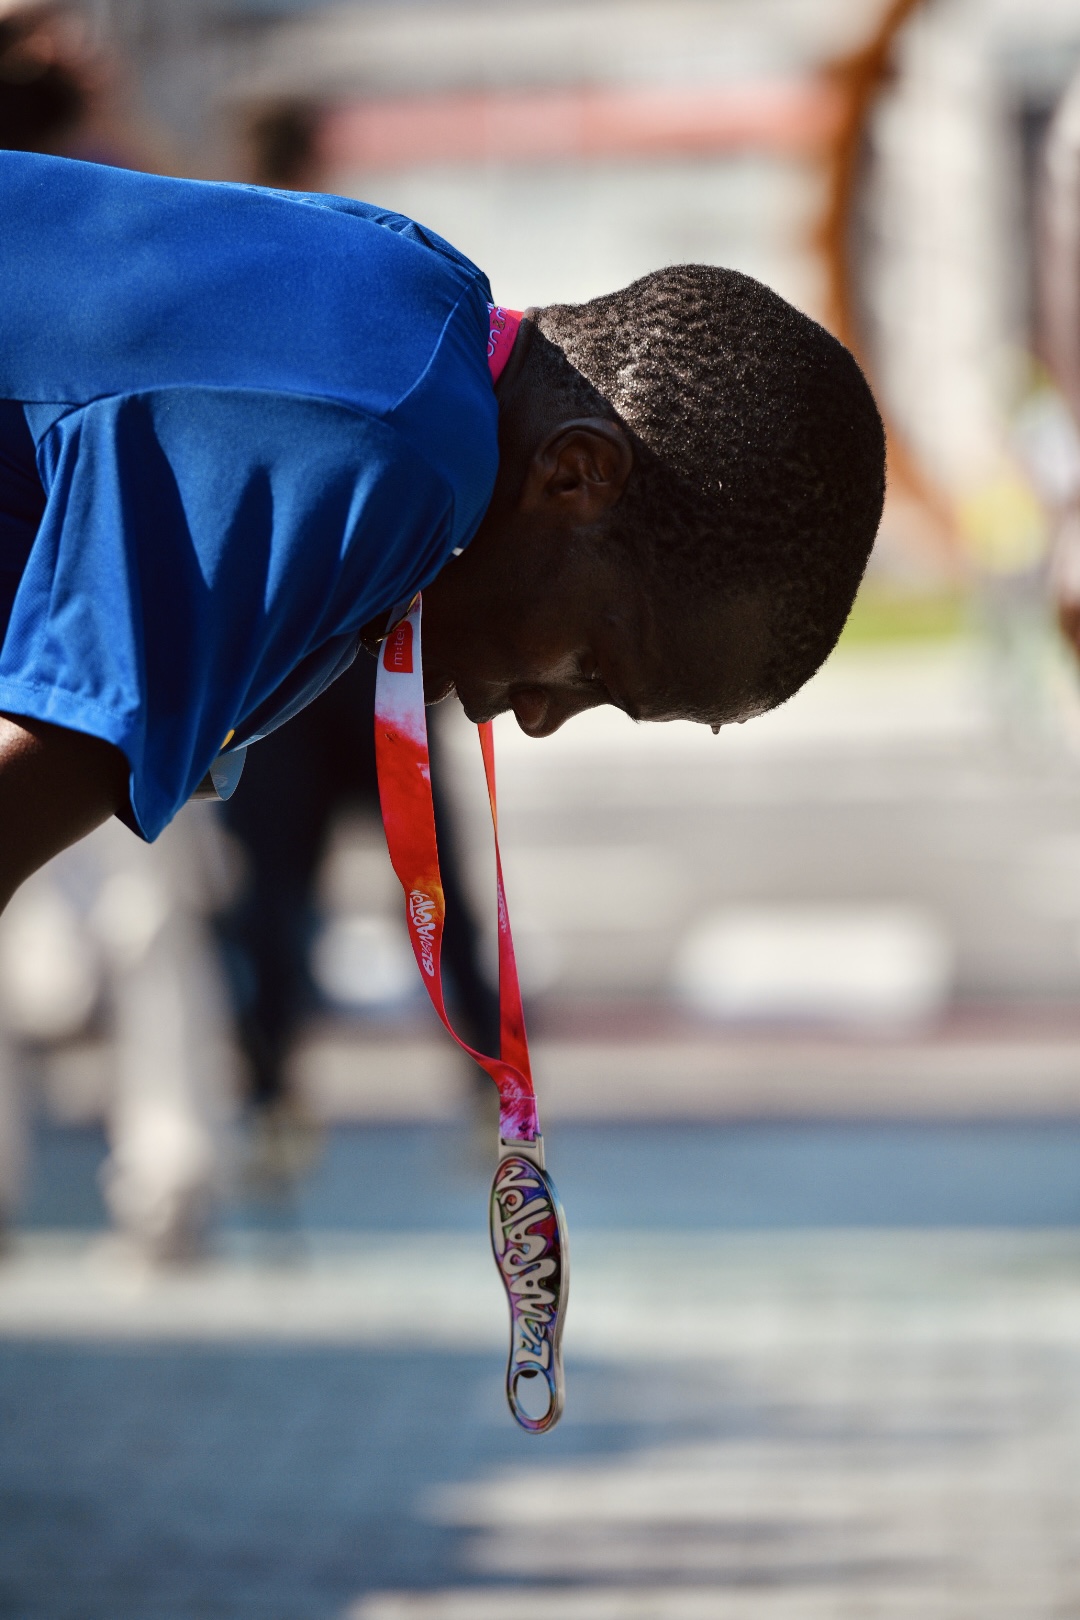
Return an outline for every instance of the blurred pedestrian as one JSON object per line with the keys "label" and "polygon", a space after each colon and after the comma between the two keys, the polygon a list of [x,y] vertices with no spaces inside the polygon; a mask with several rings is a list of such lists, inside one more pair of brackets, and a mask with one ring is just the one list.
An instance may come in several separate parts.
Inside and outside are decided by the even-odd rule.
{"label": "blurred pedestrian", "polygon": [[51,4],[26,4],[0,9],[0,147],[41,152],[71,152],[89,115],[94,91],[90,66],[78,35],[78,26],[70,8]]}
{"label": "blurred pedestrian", "polygon": [[[1044,152],[1037,255],[1039,290],[1040,342],[1045,360],[1080,432],[1080,72],[1065,92],[1050,126]],[[1074,652],[1080,657],[1080,489],[1074,487],[1057,509],[1052,578],[1059,623]]]}
{"label": "blurred pedestrian", "polygon": [[[301,1020],[316,1000],[308,965],[315,920],[316,880],[335,823],[346,810],[363,809],[379,813],[373,732],[376,662],[362,654],[345,674],[307,708],[251,751],[240,789],[222,807],[223,820],[242,851],[242,875],[233,901],[219,922],[242,1045],[248,1063],[251,1103],[264,1117],[290,1108],[286,1061]],[[480,937],[463,881],[453,817],[439,769],[438,725],[431,727],[433,792],[447,918],[443,954],[461,1032],[479,1050],[497,1054],[499,1037],[498,1001],[480,968]],[[487,1092],[487,1078],[475,1071]]]}
{"label": "blurred pedestrian", "polygon": [[0,1088],[0,1206],[15,1214],[28,1142],[27,1109],[19,1084],[19,1053],[33,1049],[43,1056],[97,1026],[108,1036],[108,1068],[103,1103],[109,1150],[101,1172],[102,1192],[114,1226],[140,1255],[155,1261],[189,1259],[203,1252],[228,1169],[236,1090],[228,1009],[206,918],[222,901],[219,833],[207,808],[187,809],[152,848],[135,841],[113,821],[36,873],[0,919],[0,1016],[8,1089]]}
{"label": "blurred pedestrian", "polygon": [[[0,921],[0,1233],[13,1219],[24,1189],[29,1142],[28,1105],[22,1082],[24,1047],[72,1036],[101,1002],[108,1011],[114,1068],[106,1114],[110,1150],[101,1179],[112,1220],[140,1252],[156,1260],[188,1257],[202,1251],[225,1171],[235,1086],[228,1056],[226,1011],[205,918],[221,896],[212,897],[215,826],[206,812],[188,812],[152,847],[129,838],[114,821],[37,873],[13,912]],[[151,159],[125,116],[122,68],[94,46],[85,16],[76,6],[42,2],[0,8],[0,147],[134,164]],[[14,463],[0,447],[0,594],[9,609],[41,516],[43,495],[35,469]],[[0,401],[7,421],[22,414]]]}
{"label": "blurred pedestrian", "polygon": [[13,5],[0,0],[0,148],[58,155],[137,168],[159,167],[167,159],[160,134],[136,117],[124,65],[97,43],[86,9],[70,0],[22,0]]}

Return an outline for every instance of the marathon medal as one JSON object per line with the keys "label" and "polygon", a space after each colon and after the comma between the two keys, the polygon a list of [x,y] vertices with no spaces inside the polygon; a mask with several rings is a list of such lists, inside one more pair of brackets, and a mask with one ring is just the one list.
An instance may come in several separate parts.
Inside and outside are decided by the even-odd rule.
{"label": "marathon medal", "polygon": [[546,1171],[499,850],[493,740],[490,723],[478,727],[495,837],[499,952],[500,1056],[494,1059],[471,1048],[453,1031],[444,1002],[440,959],[445,913],[436,842],[423,688],[421,642],[421,603],[418,595],[407,616],[392,629],[380,647],[375,713],[376,753],[383,823],[392,864],[404,890],[410,939],[425,988],[446,1030],[493,1079],[500,1094],[499,1157],[488,1203],[491,1245],[510,1311],[510,1345],[506,1377],[506,1394],[514,1419],[527,1433],[546,1433],[559,1420],[564,1402],[561,1340],[569,1286],[568,1245],[565,1219],[556,1189]]}

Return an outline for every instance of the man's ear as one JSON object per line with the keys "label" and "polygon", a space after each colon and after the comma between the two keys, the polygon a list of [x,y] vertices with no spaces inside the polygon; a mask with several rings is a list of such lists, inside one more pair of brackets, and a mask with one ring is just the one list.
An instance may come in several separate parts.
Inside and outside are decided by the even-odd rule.
{"label": "man's ear", "polygon": [[521,492],[520,509],[537,512],[545,509],[577,524],[586,525],[596,521],[621,498],[633,466],[633,453],[628,436],[622,426],[605,418],[582,418],[560,423],[540,444],[530,461]]}

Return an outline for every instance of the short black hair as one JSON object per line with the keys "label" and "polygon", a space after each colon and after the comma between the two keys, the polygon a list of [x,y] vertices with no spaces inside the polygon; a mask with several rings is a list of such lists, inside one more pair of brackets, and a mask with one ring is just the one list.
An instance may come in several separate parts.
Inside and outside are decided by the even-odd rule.
{"label": "short black hair", "polygon": [[885,484],[885,434],[870,388],[852,354],[830,333],[763,284],[739,271],[689,263],[658,270],[621,290],[578,305],[548,305],[534,316],[541,338],[529,356],[541,382],[572,414],[606,415],[623,423],[635,445],[635,468],[619,508],[618,536],[638,546],[652,572],[655,591],[674,608],[702,593],[767,599],[767,654],[760,699],[773,706],[791,696],[823,662],[839,637],[866,566],[882,513]]}

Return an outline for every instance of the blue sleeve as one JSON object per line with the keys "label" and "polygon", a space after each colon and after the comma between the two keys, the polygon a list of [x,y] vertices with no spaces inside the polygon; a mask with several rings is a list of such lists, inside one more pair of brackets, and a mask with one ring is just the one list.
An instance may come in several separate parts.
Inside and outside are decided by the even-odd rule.
{"label": "blue sleeve", "polygon": [[38,461],[47,495],[45,512],[19,586],[0,654],[0,708],[103,737],[123,750],[130,764],[131,824],[148,839],[156,836],[195,789],[230,732],[261,711],[307,660],[340,659],[341,639],[436,575],[453,545],[453,501],[445,482],[385,423],[331,402],[248,391],[179,388],[100,399],[43,427],[37,406]]}

